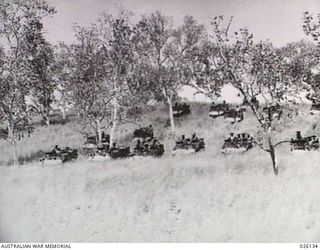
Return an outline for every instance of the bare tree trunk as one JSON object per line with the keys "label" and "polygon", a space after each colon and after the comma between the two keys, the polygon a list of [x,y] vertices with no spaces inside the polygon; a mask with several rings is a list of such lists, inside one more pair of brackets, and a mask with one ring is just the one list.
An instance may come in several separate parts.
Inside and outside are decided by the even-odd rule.
{"label": "bare tree trunk", "polygon": [[171,129],[173,133],[175,130],[174,118],[173,113],[172,101],[170,97],[168,97],[167,100],[169,108],[169,114]]}
{"label": "bare tree trunk", "polygon": [[96,126],[97,140],[98,140],[97,143],[99,145],[101,144],[102,138],[101,124],[99,119],[98,119],[94,122],[96,122]]}
{"label": "bare tree trunk", "polygon": [[62,119],[65,120],[66,118],[65,109],[63,108],[60,109],[62,114]]}
{"label": "bare tree trunk", "polygon": [[47,116],[44,118],[46,126],[50,126],[50,120],[49,116]]}
{"label": "bare tree trunk", "polygon": [[113,116],[112,126],[110,134],[110,148],[114,147],[113,146],[114,138],[114,134],[116,127],[117,123],[118,111],[117,105],[114,105],[114,109]]}
{"label": "bare tree trunk", "polygon": [[8,124],[8,135],[7,139],[9,140],[10,148],[11,146],[12,156],[13,164],[16,165],[18,165],[18,162],[16,152],[16,148],[14,136],[13,131],[13,129],[12,129],[10,124]]}
{"label": "bare tree trunk", "polygon": [[14,165],[18,165],[18,161],[16,153],[16,148],[14,139],[11,143],[12,156],[13,162]]}
{"label": "bare tree trunk", "polygon": [[41,112],[42,116],[46,126],[48,126],[46,127],[50,126],[50,109],[48,107],[44,107],[44,108]]}
{"label": "bare tree trunk", "polygon": [[278,167],[275,151],[275,149],[271,141],[271,139],[268,140],[269,146],[270,155],[271,157],[273,166],[273,170],[275,175],[278,175]]}

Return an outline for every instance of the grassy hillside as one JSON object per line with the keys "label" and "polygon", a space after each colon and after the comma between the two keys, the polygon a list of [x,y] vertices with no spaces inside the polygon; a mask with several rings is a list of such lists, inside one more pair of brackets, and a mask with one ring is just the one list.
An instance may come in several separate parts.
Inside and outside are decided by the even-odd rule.
{"label": "grassy hillside", "polygon": [[[151,158],[119,160],[103,163],[94,163],[79,159],[78,161],[59,166],[50,166],[40,167],[36,161],[22,166],[0,166],[0,241],[11,241],[122,242],[307,242],[320,240],[320,224],[316,221],[320,214],[320,187],[317,183],[320,176],[319,164],[320,156],[319,152],[291,153],[288,145],[283,145],[278,151],[280,172],[278,176],[273,175],[269,156],[257,148],[241,155],[221,155],[220,149],[224,139],[230,132],[247,132],[254,134],[256,123],[249,114],[242,123],[232,125],[221,118],[213,120],[207,116],[208,105],[193,103],[191,117],[178,121],[178,133],[189,135],[195,130],[200,137],[205,137],[206,151],[190,156],[171,156],[172,142],[169,128],[165,128],[166,118],[164,107],[160,107],[145,114],[142,119],[144,124],[154,124],[156,134],[165,142],[166,153],[160,160]],[[78,123],[74,121],[65,125],[53,125],[49,128],[39,127],[31,138],[20,141],[18,147],[20,157],[29,158],[40,150],[47,150],[56,144],[80,147],[83,141]],[[302,108],[302,112],[292,124],[282,124],[287,128],[280,137],[291,138],[298,129],[304,134],[320,134],[319,128],[312,129],[318,118],[308,115],[307,108]],[[118,129],[117,136],[119,142],[124,144],[131,141],[130,135],[136,126],[129,124]],[[2,164],[9,161],[11,157],[2,143],[0,156]]]}

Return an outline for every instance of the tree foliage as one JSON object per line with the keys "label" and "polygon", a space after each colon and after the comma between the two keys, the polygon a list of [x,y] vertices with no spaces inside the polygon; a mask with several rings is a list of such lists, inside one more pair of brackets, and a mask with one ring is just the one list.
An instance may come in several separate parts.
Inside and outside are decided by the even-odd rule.
{"label": "tree foliage", "polygon": [[144,62],[149,69],[148,80],[154,91],[155,100],[167,102],[169,109],[169,116],[172,130],[174,131],[175,127],[174,122],[172,106],[172,102],[177,99],[179,92],[183,86],[188,85],[198,77],[198,72],[193,70],[193,62],[195,57],[199,55],[199,49],[206,36],[204,26],[197,23],[195,19],[190,16],[186,16],[182,25],[176,29],[172,27],[171,20],[159,12],[155,12],[148,16],[143,16],[137,26],[140,32],[139,45],[140,56],[144,58]]}
{"label": "tree foliage", "polygon": [[[212,40],[216,50],[211,61],[214,74],[216,81],[226,84],[230,84],[238,90],[247,102],[259,125],[259,132],[263,140],[256,142],[262,149],[270,153],[272,159],[274,171],[277,175],[278,169],[275,154],[275,148],[283,142],[274,140],[276,139],[275,133],[279,128],[279,122],[282,117],[292,116],[295,111],[295,98],[297,91],[295,83],[297,78],[290,74],[286,74],[291,70],[292,66],[276,48],[269,42],[255,42],[251,33],[244,27],[230,35],[231,18],[229,22],[225,22],[223,16],[213,18],[212,24],[213,32]],[[265,104],[265,108],[260,108],[255,105],[254,100],[260,98]],[[282,115],[285,111],[287,115]]]}
{"label": "tree foliage", "polygon": [[0,35],[5,42],[2,55],[4,59],[1,69],[0,80],[1,85],[0,108],[0,116],[2,121],[6,124],[8,133],[7,140],[10,144],[13,150],[13,158],[15,163],[17,162],[15,148],[15,142],[16,138],[21,132],[28,131],[30,126],[30,108],[26,100],[26,96],[30,93],[30,83],[34,80],[30,77],[34,68],[30,67],[30,61],[37,59],[31,55],[29,48],[34,45],[31,37],[36,36],[39,27],[42,26],[42,19],[46,16],[53,14],[55,12],[54,8],[50,7],[46,1],[32,0],[29,1],[17,0],[10,1],[4,0],[0,2]]}
{"label": "tree foliage", "polygon": [[55,75],[55,71],[54,52],[52,47],[45,39],[43,35],[43,27],[42,23],[38,20],[32,20],[29,24],[33,31],[32,33],[27,33],[23,40],[25,41],[23,46],[28,56],[27,71],[28,77],[27,79],[30,86],[30,92],[29,96],[31,101],[32,106],[32,110],[41,116],[46,124],[49,125],[50,123],[50,112],[52,109],[52,105],[55,100],[54,91],[56,87]]}
{"label": "tree foliage", "polygon": [[64,66],[60,68],[60,77],[65,84],[64,88],[71,89],[71,99],[75,100],[73,105],[78,110],[82,117],[91,124],[95,133],[101,136],[101,129],[111,127],[110,135],[110,143],[112,144],[117,122],[127,122],[127,113],[130,108],[145,102],[148,98],[146,92],[144,75],[145,69],[139,62],[140,59],[136,50],[136,30],[129,20],[129,16],[125,12],[121,12],[118,17],[104,14],[95,22],[89,27],[75,27],[76,35],[76,42],[70,46],[62,45],[62,52],[60,56]]}
{"label": "tree foliage", "polygon": [[308,59],[305,69],[305,81],[309,88],[309,96],[313,100],[319,103],[320,101],[320,86],[319,82],[320,78],[320,48],[319,50],[320,42],[320,13],[315,18],[310,12],[304,12],[304,18],[303,29],[306,35],[311,38],[316,45],[316,49],[309,50],[309,53],[304,57]]}

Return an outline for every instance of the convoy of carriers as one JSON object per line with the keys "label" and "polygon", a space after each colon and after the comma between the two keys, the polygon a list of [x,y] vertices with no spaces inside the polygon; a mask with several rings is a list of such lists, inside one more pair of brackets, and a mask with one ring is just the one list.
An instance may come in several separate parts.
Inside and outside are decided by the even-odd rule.
{"label": "convoy of carriers", "polygon": [[[78,158],[79,153],[84,155],[91,161],[108,161],[114,159],[128,158],[137,156],[142,157],[161,157],[165,152],[165,147],[154,134],[152,125],[135,129],[133,132],[133,139],[131,145],[118,145],[114,143],[110,146],[110,136],[103,131],[101,137],[90,135],[87,136],[82,149],[72,149],[68,147],[62,148],[56,145],[54,149],[44,153],[40,160],[41,164],[59,164],[71,161]],[[239,153],[244,153],[254,147],[257,143],[253,136],[247,133],[240,133],[238,134],[230,133],[230,136],[224,140],[221,150],[222,154]],[[209,112],[209,116],[213,118],[223,117],[225,119],[231,119],[233,123],[243,121],[246,110],[243,106],[248,106],[249,102],[244,101],[241,107],[238,106],[234,107],[224,101],[221,103],[212,103]],[[205,150],[205,138],[199,138],[194,132],[191,137],[187,138],[183,135],[175,140],[175,144],[172,150],[172,155],[178,155],[193,154]],[[303,151],[319,150],[320,146],[318,137],[314,135],[302,137],[301,132],[297,130],[296,137],[289,140],[292,152]],[[278,118],[280,119],[282,112],[280,105],[269,106],[260,107],[263,113],[271,119]],[[191,114],[190,105],[183,103],[176,103],[173,107],[174,117],[179,117]],[[320,104],[313,100],[310,113],[313,114],[320,114]],[[255,99],[250,102],[255,108],[259,108],[259,101]]]}

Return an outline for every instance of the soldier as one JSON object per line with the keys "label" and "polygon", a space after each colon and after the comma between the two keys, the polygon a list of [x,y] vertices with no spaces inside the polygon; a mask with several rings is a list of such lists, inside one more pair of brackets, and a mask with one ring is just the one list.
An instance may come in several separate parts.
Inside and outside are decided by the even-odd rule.
{"label": "soldier", "polygon": [[174,109],[178,109],[179,106],[177,102],[175,102]]}
{"label": "soldier", "polygon": [[148,128],[148,134],[152,134],[152,138],[153,136],[153,127],[151,123]]}
{"label": "soldier", "polygon": [[242,139],[241,134],[237,134],[236,141],[237,146],[239,147],[242,143]]}
{"label": "soldier", "polygon": [[188,108],[188,107],[187,103],[183,103],[182,108],[183,110],[187,110]]}
{"label": "soldier", "polygon": [[249,135],[251,134],[247,134],[247,138],[248,142],[252,143],[253,139],[254,138]]}
{"label": "soldier", "polygon": [[230,135],[229,139],[231,143],[235,140],[234,133],[230,133]]}
{"label": "soldier", "polygon": [[144,155],[148,155],[150,151],[149,146],[149,145],[147,142],[145,145],[144,143],[143,149],[143,153]]}
{"label": "soldier", "polygon": [[56,144],[53,151],[57,154],[59,154],[61,151],[60,147],[57,145]]}
{"label": "soldier", "polygon": [[185,144],[185,135],[182,135],[180,140],[177,141],[178,144],[183,144],[181,145]]}
{"label": "soldier", "polygon": [[243,142],[247,141],[247,134],[246,133],[242,133],[242,138],[241,138]]}
{"label": "soldier", "polygon": [[182,136],[181,140],[183,145],[186,145],[187,143],[187,139],[184,134],[183,136],[182,134]]}
{"label": "soldier", "polygon": [[190,145],[191,143],[192,142],[190,138],[187,138],[185,141],[185,145]]}
{"label": "soldier", "polygon": [[155,137],[152,141],[151,146],[150,145],[151,150],[153,150],[157,148],[157,140]]}
{"label": "soldier", "polygon": [[136,147],[135,145],[134,151],[140,154],[141,152],[142,147],[141,146],[141,142],[138,138],[137,142]]}
{"label": "soldier", "polygon": [[192,134],[192,142],[197,142],[198,140],[198,139],[195,132]]}
{"label": "soldier", "polygon": [[301,132],[302,131],[297,131],[296,134],[297,139],[300,140],[302,139]]}

